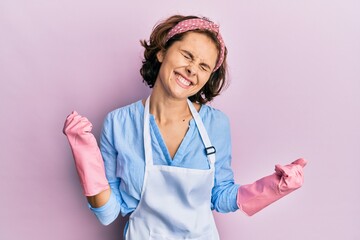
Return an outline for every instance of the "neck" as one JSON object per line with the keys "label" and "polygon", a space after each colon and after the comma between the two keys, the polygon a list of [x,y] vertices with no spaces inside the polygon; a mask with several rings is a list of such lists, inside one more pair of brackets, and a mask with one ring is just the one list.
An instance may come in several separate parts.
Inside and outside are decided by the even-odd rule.
{"label": "neck", "polygon": [[156,120],[159,124],[165,124],[170,122],[179,121],[183,121],[188,118],[190,117],[191,119],[191,113],[186,99],[178,100],[180,99],[173,99],[166,97],[167,98],[154,94],[152,94],[150,98],[150,113],[154,115]]}

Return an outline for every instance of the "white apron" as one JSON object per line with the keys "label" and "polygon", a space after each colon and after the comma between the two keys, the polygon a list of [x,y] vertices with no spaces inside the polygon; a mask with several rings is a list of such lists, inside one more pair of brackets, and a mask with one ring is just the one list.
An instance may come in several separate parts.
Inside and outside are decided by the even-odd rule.
{"label": "white apron", "polygon": [[205,170],[199,169],[192,169],[162,165],[154,165],[153,163],[149,121],[149,105],[150,97],[146,100],[144,115],[144,135],[145,157],[146,162],[144,180],[142,189],[141,198],[137,207],[129,217],[128,228],[125,237],[126,240],[211,240],[218,240],[219,237],[211,210],[211,193],[214,182],[215,149],[211,145],[209,138],[199,115],[192,103],[188,99],[188,104],[201,136],[206,149],[200,149],[208,152],[209,168]]}

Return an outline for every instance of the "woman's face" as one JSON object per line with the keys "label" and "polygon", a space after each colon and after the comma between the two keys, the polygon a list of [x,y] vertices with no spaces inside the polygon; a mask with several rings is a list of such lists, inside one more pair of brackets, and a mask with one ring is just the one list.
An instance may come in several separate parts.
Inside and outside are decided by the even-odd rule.
{"label": "woman's face", "polygon": [[209,78],[215,67],[218,54],[218,51],[215,44],[211,38],[202,33],[189,32],[184,35],[182,40],[174,42],[166,52],[159,52],[157,55],[158,61],[162,63],[155,83],[154,90],[166,97],[177,99],[185,99],[195,94],[205,85]]}

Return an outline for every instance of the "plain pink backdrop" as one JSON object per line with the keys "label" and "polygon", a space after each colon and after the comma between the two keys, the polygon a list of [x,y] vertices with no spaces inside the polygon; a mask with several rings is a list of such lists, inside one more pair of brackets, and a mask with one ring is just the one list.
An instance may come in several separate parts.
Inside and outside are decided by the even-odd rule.
{"label": "plain pink backdrop", "polygon": [[223,111],[231,118],[233,154],[233,168],[237,182],[245,184],[271,173],[276,163],[285,164],[299,157],[307,158],[309,163],[305,171],[305,184],[302,188],[250,218],[239,212],[215,215],[222,239],[275,240],[360,239],[360,189],[359,184],[360,150],[360,5],[358,0],[332,1],[235,1],[213,1],[209,0],[179,1],[154,0],[150,1],[99,1],[87,0],[39,1],[1,0],[0,5],[0,183],[0,240],[32,239],[73,240],[110,240],[121,239],[124,219],[120,218],[109,226],[103,227],[88,209],[80,187],[67,141],[61,131],[65,117],[74,109],[86,116],[94,123],[94,133],[98,138],[105,113],[149,95],[149,90],[142,82],[139,72],[142,50],[138,40],[148,38],[152,28],[157,21],[175,13],[204,15],[219,23],[229,51],[228,56],[230,87],[211,104]]}

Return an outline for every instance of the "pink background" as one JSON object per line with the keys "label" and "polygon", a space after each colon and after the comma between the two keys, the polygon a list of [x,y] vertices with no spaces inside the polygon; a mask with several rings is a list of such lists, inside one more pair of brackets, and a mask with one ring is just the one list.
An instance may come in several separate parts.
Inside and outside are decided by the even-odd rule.
{"label": "pink background", "polygon": [[231,85],[212,105],[227,113],[231,120],[233,147],[233,165],[236,181],[245,184],[271,173],[276,163],[285,164],[299,157],[307,158],[310,162],[306,168],[306,178],[303,188],[250,218],[240,212],[215,215],[221,237],[225,240],[240,239],[253,240],[274,239],[279,240],[360,239],[360,193],[359,180],[360,160],[360,1],[312,1],[221,1],[164,1],[101,1],[85,0],[39,1],[1,0],[0,5],[0,189],[0,239],[105,240],[121,239],[124,220],[120,219],[104,228],[87,208],[78,180],[67,141],[61,131],[65,117],[74,109],[87,116],[94,124],[94,133],[98,138],[105,113],[147,96],[149,91],[142,82],[139,73],[142,51],[138,40],[148,38],[154,23],[175,13],[204,15],[219,23],[228,48]]}

